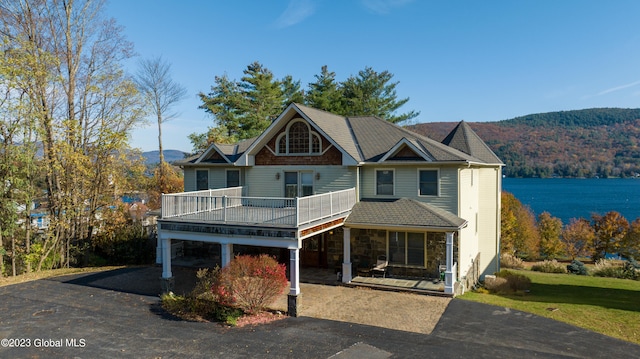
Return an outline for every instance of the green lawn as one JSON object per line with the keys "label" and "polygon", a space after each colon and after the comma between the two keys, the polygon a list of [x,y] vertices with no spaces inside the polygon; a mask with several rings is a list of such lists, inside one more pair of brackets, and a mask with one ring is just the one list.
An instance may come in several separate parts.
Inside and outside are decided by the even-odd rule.
{"label": "green lawn", "polygon": [[522,294],[500,295],[469,292],[459,297],[461,299],[501,306],[532,313],[541,316],[550,318],[634,343],[640,344],[640,281],[564,274],[553,274],[536,272],[525,270],[509,270],[528,276],[532,282],[530,292]]}

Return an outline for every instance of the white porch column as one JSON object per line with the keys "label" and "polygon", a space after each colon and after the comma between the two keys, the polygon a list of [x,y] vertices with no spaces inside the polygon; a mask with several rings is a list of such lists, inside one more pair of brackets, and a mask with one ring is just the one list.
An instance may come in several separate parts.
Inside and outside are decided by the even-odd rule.
{"label": "white porch column", "polygon": [[290,295],[297,295],[300,293],[299,274],[299,249],[290,249],[290,284],[291,286],[290,291]]}
{"label": "white porch column", "polygon": [[290,291],[288,295],[288,315],[293,317],[297,317],[297,300],[300,293],[299,268],[299,249],[290,249],[290,265],[289,269],[290,275]]}
{"label": "white porch column", "polygon": [[161,286],[163,293],[166,293],[172,291],[174,286],[174,279],[172,275],[171,266],[171,238],[162,236],[158,232],[158,236],[162,243],[162,268],[163,268],[161,280]]}
{"label": "white porch column", "polygon": [[344,233],[343,238],[343,253],[342,276],[342,282],[347,283],[351,282],[352,278],[352,269],[350,249],[350,241],[351,237],[350,232],[350,228],[344,227],[343,228]]}
{"label": "white porch column", "polygon": [[454,292],[455,275],[454,270],[453,246],[454,236],[454,232],[446,232],[446,260],[445,283],[445,293],[449,294],[453,294]]}
{"label": "white porch column", "polygon": [[232,258],[233,249],[233,245],[232,243],[228,243],[226,244],[221,244],[221,267],[225,267],[228,265]]}

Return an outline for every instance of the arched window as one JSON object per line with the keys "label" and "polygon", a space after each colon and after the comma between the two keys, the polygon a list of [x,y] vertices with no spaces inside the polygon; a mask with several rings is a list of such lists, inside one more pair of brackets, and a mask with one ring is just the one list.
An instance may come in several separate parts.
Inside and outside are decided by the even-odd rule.
{"label": "arched window", "polygon": [[303,154],[320,154],[322,150],[321,139],[317,132],[311,130],[310,126],[305,122],[301,120],[296,120],[289,123],[285,132],[280,135],[276,140],[277,154],[284,154],[294,155]]}

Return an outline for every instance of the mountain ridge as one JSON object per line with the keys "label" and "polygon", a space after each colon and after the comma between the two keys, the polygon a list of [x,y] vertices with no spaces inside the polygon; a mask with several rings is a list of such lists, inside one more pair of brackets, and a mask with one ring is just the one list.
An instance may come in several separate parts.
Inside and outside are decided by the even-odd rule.
{"label": "mountain ridge", "polygon": [[[586,109],[532,114],[494,122],[467,122],[471,127],[505,163],[504,174],[511,177],[640,177],[640,109],[606,108]],[[453,129],[457,122],[433,122],[407,126],[408,129],[440,141]]]}

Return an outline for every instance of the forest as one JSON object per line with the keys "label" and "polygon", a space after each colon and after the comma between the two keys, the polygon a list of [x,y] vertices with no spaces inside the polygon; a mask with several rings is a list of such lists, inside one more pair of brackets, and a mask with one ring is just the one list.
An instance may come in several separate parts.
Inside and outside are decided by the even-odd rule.
{"label": "forest", "polygon": [[[469,123],[474,130],[505,163],[504,174],[509,177],[572,177],[576,178],[587,177],[640,177],[640,109],[595,108],[589,109],[533,114],[495,122]],[[408,127],[412,130],[437,140],[442,140],[456,124],[443,122],[417,124]]]}

